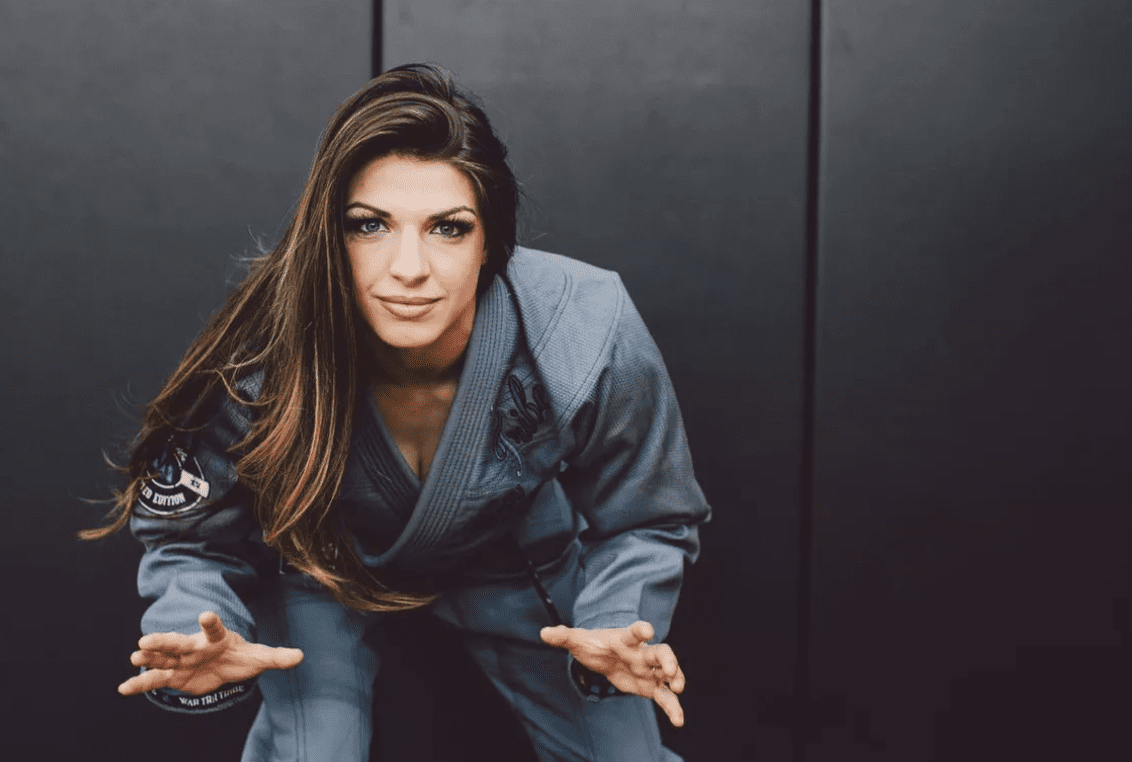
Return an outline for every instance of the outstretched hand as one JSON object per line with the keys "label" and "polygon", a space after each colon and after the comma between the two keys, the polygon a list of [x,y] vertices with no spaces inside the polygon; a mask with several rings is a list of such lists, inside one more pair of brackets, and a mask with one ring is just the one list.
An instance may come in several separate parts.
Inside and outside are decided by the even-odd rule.
{"label": "outstretched hand", "polygon": [[611,629],[593,629],[571,628],[563,625],[543,628],[540,634],[543,642],[569,650],[576,660],[589,669],[602,674],[619,690],[653,699],[666,714],[674,726],[681,727],[684,722],[683,710],[676,695],[685,689],[685,677],[670,646],[666,644],[648,645],[647,641],[654,636],[654,629],[648,622],[639,621],[628,627]]}
{"label": "outstretched hand", "polygon": [[267,669],[286,669],[297,665],[303,660],[303,651],[291,648],[278,648],[249,643],[237,633],[227,630],[216,613],[205,611],[197,618],[202,631],[191,636],[177,633],[156,633],[143,636],[138,642],[139,650],[132,654],[130,660],[133,665],[146,668],[145,672],[122,683],[117,689],[121,695],[133,695],[160,688],[169,688],[197,695],[209,693],[224,684],[243,681],[258,675]]}

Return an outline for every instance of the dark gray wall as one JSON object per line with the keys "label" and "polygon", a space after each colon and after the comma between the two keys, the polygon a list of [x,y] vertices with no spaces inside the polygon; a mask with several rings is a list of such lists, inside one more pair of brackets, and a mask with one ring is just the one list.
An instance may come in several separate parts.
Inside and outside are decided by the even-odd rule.
{"label": "dark gray wall", "polygon": [[[388,0],[384,10],[385,65],[426,58],[455,69],[503,130],[531,202],[524,242],[620,270],[664,352],[682,404],[701,480],[717,516],[704,530],[704,558],[690,573],[670,639],[689,672],[688,727],[666,736],[688,759],[871,760],[1128,759],[1132,629],[1128,473],[1132,326],[1131,12],[1125,2],[825,1],[821,18],[816,357],[812,596],[797,580],[802,453],[810,2],[457,2]],[[128,537],[80,545],[72,534],[98,520],[77,498],[107,493],[98,450],[132,433],[118,396],[145,401],[226,291],[232,256],[274,237],[300,188],[319,132],[332,109],[371,74],[370,2],[46,2],[0,2],[0,287],[3,300],[0,435],[0,544],[6,624],[0,630],[6,753],[15,758],[234,758],[253,707],[207,718],[181,718],[115,695],[143,607],[132,591],[139,549]],[[427,704],[438,683],[400,683],[399,701]],[[810,668],[809,705],[792,700],[795,658]],[[797,652],[796,600],[812,615],[812,639]],[[386,750],[404,750],[411,727],[392,730],[383,716]]]}
{"label": "dark gray wall", "polygon": [[332,110],[370,76],[371,5],[350,0],[291,3],[207,0],[190,3],[45,1],[0,3],[0,273],[3,351],[0,378],[6,402],[0,409],[0,549],[4,607],[0,644],[5,687],[1,692],[5,759],[236,758],[249,721],[247,713],[195,722],[116,695],[116,684],[132,672],[128,659],[142,607],[133,587],[140,547],[127,536],[96,544],[78,544],[73,532],[99,523],[100,512],[80,504],[78,497],[106,497],[111,476],[100,464],[100,449],[130,436],[132,426],[115,399],[128,393],[139,402],[149,398],[226,291],[226,274],[235,274],[231,258],[254,248],[253,235],[272,240],[301,187],[320,132]]}
{"label": "dark gray wall", "polygon": [[800,416],[809,16],[808,3],[688,2],[673,0],[470,2],[395,0],[385,3],[383,61],[388,66],[425,59],[447,66],[484,99],[487,111],[504,135],[530,201],[525,243],[619,271],[663,353],[684,413],[698,477],[716,514],[703,531],[703,559],[689,572],[670,638],[689,676],[686,728],[667,734],[669,744],[690,759],[750,759],[757,747],[769,758],[785,758],[790,732],[771,721],[754,733],[754,710],[792,692]]}
{"label": "dark gray wall", "polygon": [[822,103],[813,660],[814,725],[806,760],[1120,760],[1132,758],[1127,732],[1130,702],[1129,556],[1132,525],[1128,487],[1132,374],[1132,219],[1132,8],[1126,2],[829,0],[824,3]]}

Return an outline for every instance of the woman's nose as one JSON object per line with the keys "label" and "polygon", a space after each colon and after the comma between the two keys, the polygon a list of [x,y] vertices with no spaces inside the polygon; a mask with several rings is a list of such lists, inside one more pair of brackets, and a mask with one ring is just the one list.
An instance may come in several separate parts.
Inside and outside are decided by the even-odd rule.
{"label": "woman's nose", "polygon": [[428,274],[428,264],[420,242],[419,236],[412,232],[406,232],[400,236],[395,249],[390,267],[390,273],[395,279],[405,282],[414,282],[426,278]]}

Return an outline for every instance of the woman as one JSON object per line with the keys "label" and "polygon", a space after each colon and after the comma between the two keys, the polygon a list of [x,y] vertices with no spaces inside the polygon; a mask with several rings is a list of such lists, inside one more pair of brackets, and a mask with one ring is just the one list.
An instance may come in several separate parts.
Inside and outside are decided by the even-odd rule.
{"label": "woman", "polygon": [[696,526],[710,515],[694,476],[677,406],[659,354],[616,275],[563,257],[515,247],[517,188],[503,148],[482,111],[435,67],[409,64],[375,79],[338,109],[324,135],[294,218],[278,246],[262,258],[201,333],[146,413],[113,524],[86,536],[103,536],[128,524],[145,546],[138,591],[151,601],[132,663],[144,670],[118,687],[180,712],[216,711],[260,691],[264,697],[242,759],[367,760],[373,683],[380,662],[383,625],[400,610],[424,606],[458,630],[474,659],[517,712],[541,760],[678,760],[661,745],[650,698],[679,726],[684,677],[671,648],[660,642],[667,632],[685,564],[699,552]]}

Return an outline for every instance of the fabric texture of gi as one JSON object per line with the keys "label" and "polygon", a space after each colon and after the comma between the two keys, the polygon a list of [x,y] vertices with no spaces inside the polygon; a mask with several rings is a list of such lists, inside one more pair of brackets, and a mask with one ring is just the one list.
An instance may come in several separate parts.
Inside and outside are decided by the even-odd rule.
{"label": "fabric texture of gi", "polygon": [[[481,297],[457,392],[431,468],[422,483],[401,456],[367,391],[360,401],[345,475],[335,507],[353,533],[359,558],[394,587],[429,584],[445,591],[430,610],[462,633],[469,652],[519,715],[542,760],[678,760],[661,746],[651,702],[637,696],[586,697],[569,678],[567,652],[542,644],[538,630],[555,622],[530,573],[532,567],[567,625],[589,628],[625,627],[642,618],[654,626],[658,642],[667,635],[686,562],[694,561],[699,551],[697,526],[711,515],[695,477],[677,404],[660,355],[616,274],[560,256],[518,247],[506,271]],[[215,711],[253,694],[256,681],[264,700],[244,750],[244,760],[366,760],[368,752],[373,681],[380,664],[380,622],[390,614],[364,614],[344,608],[316,583],[298,573],[280,573],[279,557],[265,545],[227,451],[250,427],[249,411],[224,398],[204,428],[170,444],[131,519],[131,530],[146,546],[138,577],[139,593],[152,602],[142,618],[142,632],[198,632],[197,615],[208,609],[249,641],[303,648],[304,663],[199,697],[159,690],[146,695],[173,711]]]}

